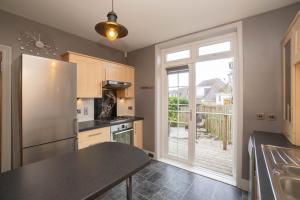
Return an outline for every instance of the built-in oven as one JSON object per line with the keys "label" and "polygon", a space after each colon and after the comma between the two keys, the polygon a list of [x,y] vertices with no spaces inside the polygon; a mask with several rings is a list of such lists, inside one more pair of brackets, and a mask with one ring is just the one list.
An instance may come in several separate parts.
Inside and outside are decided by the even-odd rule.
{"label": "built-in oven", "polygon": [[113,142],[117,142],[122,143],[133,145],[133,139],[134,135],[133,124],[132,122],[127,122],[125,123],[114,125],[111,126],[111,139]]}

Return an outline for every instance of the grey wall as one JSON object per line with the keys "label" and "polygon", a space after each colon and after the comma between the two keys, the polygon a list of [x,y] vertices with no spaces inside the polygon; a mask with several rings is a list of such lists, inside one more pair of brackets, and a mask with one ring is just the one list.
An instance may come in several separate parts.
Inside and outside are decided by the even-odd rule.
{"label": "grey wall", "polygon": [[150,89],[143,89],[140,87],[154,87],[155,83],[155,46],[145,48],[129,53],[127,59],[128,63],[135,66],[135,103],[136,115],[139,116],[144,117],[144,148],[150,151],[154,151],[155,147],[154,139],[155,131],[155,124],[154,120],[155,114],[155,93],[154,88]]}
{"label": "grey wall", "polygon": [[[243,120],[244,118],[243,145],[243,161],[243,165],[242,174],[243,178],[248,178],[248,155],[247,146],[249,135],[255,130],[259,130],[280,133],[282,130],[282,82],[281,59],[281,50],[280,43],[288,27],[296,13],[300,8],[300,3],[263,14],[248,18],[243,20],[243,37],[244,59],[244,113]],[[129,63],[136,66],[137,74],[137,82],[136,87],[138,88],[145,84],[153,84],[155,79],[154,69],[155,65],[154,59],[155,50],[154,45],[134,52],[129,54],[128,59]],[[140,104],[137,108],[138,114],[142,116],[148,116],[145,120],[145,124],[154,124],[154,104],[147,103],[154,101],[154,91],[142,91],[138,89],[137,96],[137,103]],[[145,146],[149,151],[154,151],[154,129],[145,130]],[[258,121],[255,116],[256,112],[275,113],[277,118],[276,121]]]}
{"label": "grey wall", "polygon": [[19,56],[21,52],[19,43],[18,38],[18,33],[26,31],[34,31],[42,34],[40,35],[51,39],[56,40],[56,47],[58,47],[57,56],[46,56],[49,57],[59,59],[61,54],[67,51],[72,51],[106,59],[123,63],[126,63],[126,59],[124,57],[122,52],[106,47],[100,45],[96,43],[76,36],[47,26],[6,12],[1,10],[0,11],[0,26],[1,24],[0,33],[0,44],[5,45],[12,47],[13,55],[13,61]]}
{"label": "grey wall", "polygon": [[[281,41],[285,32],[287,31],[289,25],[299,9],[300,9],[300,4],[296,4],[294,5],[243,20],[243,36],[244,58],[244,116],[243,157],[243,177],[248,179],[248,160],[247,143],[250,135],[254,130],[258,130],[278,133],[282,132],[282,82],[281,49]],[[256,120],[255,115],[256,112],[272,113],[276,113],[277,121],[267,121],[269,120],[260,121]]]}

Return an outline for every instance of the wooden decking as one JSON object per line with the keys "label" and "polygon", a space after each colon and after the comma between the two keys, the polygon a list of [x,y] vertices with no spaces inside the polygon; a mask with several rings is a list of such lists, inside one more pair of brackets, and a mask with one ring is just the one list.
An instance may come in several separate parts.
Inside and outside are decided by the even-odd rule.
{"label": "wooden decking", "polygon": [[[210,138],[201,137],[197,140],[196,147],[196,152],[194,164],[196,166],[226,175],[232,176],[232,168],[233,158],[232,145],[227,145],[227,150],[223,150],[223,141]],[[188,146],[187,147],[188,141],[186,138],[182,138],[171,137],[169,140],[169,154],[183,158],[187,158]]]}

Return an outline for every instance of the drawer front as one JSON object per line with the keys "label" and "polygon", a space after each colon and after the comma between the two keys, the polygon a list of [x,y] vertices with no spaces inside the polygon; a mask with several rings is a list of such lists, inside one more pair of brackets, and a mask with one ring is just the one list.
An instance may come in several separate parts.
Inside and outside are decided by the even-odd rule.
{"label": "drawer front", "polygon": [[104,139],[98,136],[94,136],[94,137],[88,140],[83,141],[79,140],[78,141],[78,149],[86,148],[87,147],[97,144],[104,142],[107,142],[103,140]]}
{"label": "drawer front", "polygon": [[106,128],[96,129],[88,131],[82,132],[78,134],[78,139],[79,141],[83,141],[90,140],[95,137],[99,137],[108,138],[108,142],[110,139],[110,128],[108,127]]}
{"label": "drawer front", "polygon": [[93,145],[101,143],[110,141],[110,128],[104,128],[100,129],[97,129],[90,131],[83,132],[79,133],[78,138],[78,149],[82,149]]}

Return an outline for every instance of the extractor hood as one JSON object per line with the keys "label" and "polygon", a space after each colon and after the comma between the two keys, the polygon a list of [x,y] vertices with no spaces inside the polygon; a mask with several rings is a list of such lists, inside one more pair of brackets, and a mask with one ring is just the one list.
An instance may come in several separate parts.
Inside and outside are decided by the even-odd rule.
{"label": "extractor hood", "polygon": [[103,88],[110,89],[123,89],[127,88],[131,86],[131,83],[127,82],[117,81],[109,80],[105,80],[107,81],[103,81]]}

